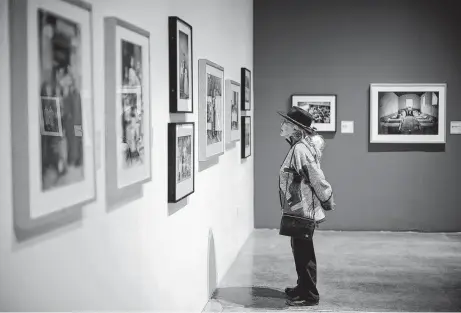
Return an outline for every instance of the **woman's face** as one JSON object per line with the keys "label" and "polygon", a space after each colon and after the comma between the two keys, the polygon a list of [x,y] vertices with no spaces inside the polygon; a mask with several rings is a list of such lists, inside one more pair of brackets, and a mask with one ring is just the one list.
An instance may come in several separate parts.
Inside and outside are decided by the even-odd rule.
{"label": "woman's face", "polygon": [[281,127],[280,136],[285,137],[289,137],[294,133],[296,129],[296,125],[284,119],[282,122]]}

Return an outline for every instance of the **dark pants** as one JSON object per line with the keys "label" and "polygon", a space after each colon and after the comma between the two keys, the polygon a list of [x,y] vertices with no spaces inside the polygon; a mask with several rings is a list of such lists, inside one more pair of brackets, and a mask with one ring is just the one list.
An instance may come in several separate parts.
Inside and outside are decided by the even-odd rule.
{"label": "dark pants", "polygon": [[316,259],[312,236],[308,238],[299,238],[291,237],[291,245],[298,277],[297,284],[301,295],[307,299],[315,300],[319,301],[319,294],[316,286],[317,280],[317,268]]}

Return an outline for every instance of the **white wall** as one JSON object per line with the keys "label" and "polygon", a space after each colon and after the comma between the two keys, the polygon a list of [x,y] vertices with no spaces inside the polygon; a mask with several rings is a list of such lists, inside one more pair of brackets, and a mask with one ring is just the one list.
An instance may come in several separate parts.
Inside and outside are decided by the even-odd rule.
{"label": "white wall", "polygon": [[[106,211],[105,200],[104,145],[101,153],[102,167],[97,172],[98,201],[85,207],[81,221],[23,242],[17,242],[13,228],[12,185],[10,148],[11,144],[9,60],[7,29],[7,0],[0,0],[0,146],[2,150],[0,157],[0,311],[53,311],[90,310],[201,311],[208,299],[208,277],[222,279],[253,228],[253,156],[244,161],[240,159],[240,142],[220,157],[218,163],[201,170],[197,160],[195,193],[189,197],[186,204],[167,205],[167,122],[172,121],[195,121],[197,135],[198,87],[198,58],[206,58],[224,67],[226,77],[240,82],[240,67],[253,68],[253,0],[93,0],[93,42],[96,131],[104,135],[104,50],[103,17],[114,15],[149,31],[151,35],[151,66],[152,114],[154,134],[152,162],[153,166],[153,181],[144,186],[144,197],[113,211]],[[170,119],[168,93],[168,15],[179,16],[193,26],[194,70],[194,114],[174,115]],[[210,229],[214,238],[216,258],[216,273],[209,274],[209,235]]]}

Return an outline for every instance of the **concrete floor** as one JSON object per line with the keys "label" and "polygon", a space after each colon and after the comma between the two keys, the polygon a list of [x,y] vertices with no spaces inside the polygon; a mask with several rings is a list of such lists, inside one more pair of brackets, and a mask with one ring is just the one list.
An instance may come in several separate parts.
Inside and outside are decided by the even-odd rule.
{"label": "concrete floor", "polygon": [[318,287],[320,294],[320,304],[314,307],[286,307],[285,302],[284,288],[295,284],[296,276],[289,238],[278,235],[278,230],[255,230],[243,248],[203,311],[208,312],[299,311],[373,311],[446,312],[461,311],[461,234],[372,232],[348,232],[316,231],[314,238],[318,267]]}

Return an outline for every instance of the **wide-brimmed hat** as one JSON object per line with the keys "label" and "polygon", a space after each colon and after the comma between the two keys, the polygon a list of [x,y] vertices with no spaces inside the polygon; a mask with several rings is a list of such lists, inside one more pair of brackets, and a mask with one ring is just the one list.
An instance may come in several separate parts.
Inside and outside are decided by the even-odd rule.
{"label": "wide-brimmed hat", "polygon": [[307,131],[312,134],[315,133],[315,128],[311,127],[311,125],[314,119],[312,115],[303,109],[302,109],[297,106],[294,106],[290,108],[290,110],[286,113],[285,113],[281,111],[277,111],[277,113],[289,121],[301,127]]}

